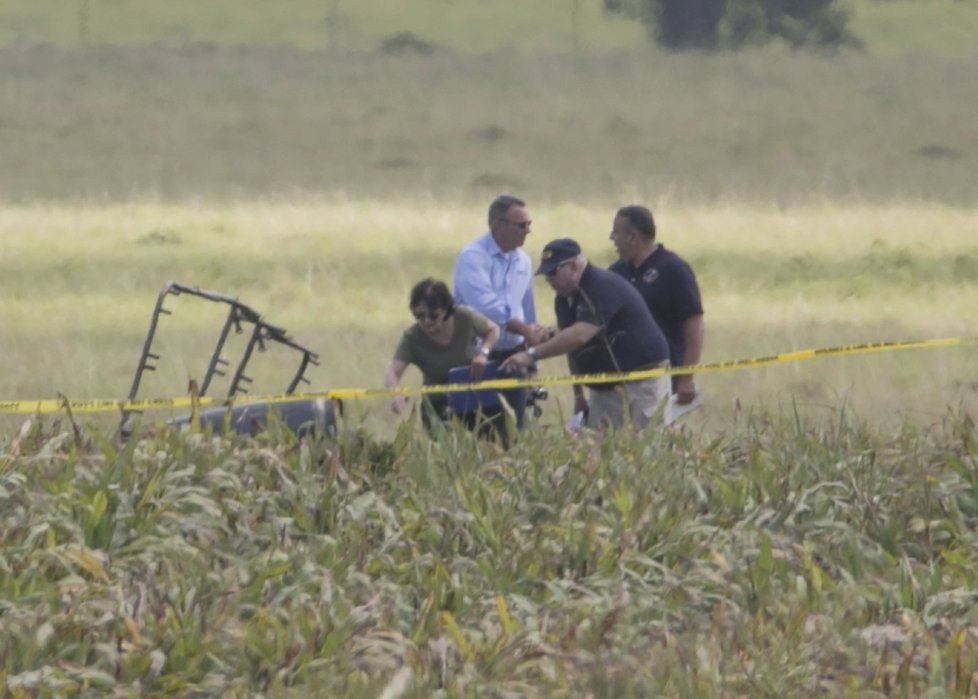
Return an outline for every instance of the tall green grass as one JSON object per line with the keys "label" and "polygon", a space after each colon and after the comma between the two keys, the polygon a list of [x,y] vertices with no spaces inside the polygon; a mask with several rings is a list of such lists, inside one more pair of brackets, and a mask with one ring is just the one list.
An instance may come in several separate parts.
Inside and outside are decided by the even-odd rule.
{"label": "tall green grass", "polygon": [[781,412],[742,419],[725,438],[706,440],[673,431],[570,438],[535,426],[506,453],[463,432],[447,432],[432,441],[403,428],[390,442],[346,431],[337,442],[301,441],[277,429],[256,440],[148,432],[121,449],[46,419],[32,424],[0,449],[0,690],[12,697],[67,695],[293,697],[556,696],[628,697],[937,695],[970,697],[976,683],[975,589],[978,468],[974,424],[966,415],[949,413],[937,429],[880,431],[839,411],[833,418],[806,423]]}
{"label": "tall green grass", "polygon": [[[574,235],[597,264],[611,262],[607,233],[615,206],[638,200],[654,206],[663,243],[690,259],[701,279],[707,311],[707,362],[836,344],[972,335],[978,230],[974,229],[971,4],[852,3],[869,52],[829,57],[768,51],[710,58],[639,51],[640,29],[593,13],[595,2],[439,3],[436,24],[430,3],[346,3],[260,5],[80,1],[56,4],[13,0],[0,6],[0,303],[0,399],[124,397],[158,289],[169,278],[236,296],[322,354],[311,389],[377,385],[407,316],[406,290],[423,275],[448,278],[456,250],[483,229],[485,203],[502,189],[526,195],[536,224],[526,249],[535,257],[548,238]],[[338,440],[299,440],[277,425],[256,440],[167,432],[149,414],[126,446],[111,441],[116,415],[0,419],[0,696],[428,697],[433,696],[972,696],[978,687],[974,347],[841,358],[699,377],[707,401],[679,430],[570,437],[562,432],[570,391],[555,390],[541,419],[506,453],[454,430],[429,439],[381,404],[348,404]],[[162,370],[144,384],[143,397],[179,395],[201,373],[222,317],[179,298],[161,328]],[[389,56],[377,50],[383,38],[403,29],[432,44],[432,55]],[[268,353],[255,361],[256,390],[281,391],[283,357]],[[550,291],[539,285],[543,320],[551,320]]]}

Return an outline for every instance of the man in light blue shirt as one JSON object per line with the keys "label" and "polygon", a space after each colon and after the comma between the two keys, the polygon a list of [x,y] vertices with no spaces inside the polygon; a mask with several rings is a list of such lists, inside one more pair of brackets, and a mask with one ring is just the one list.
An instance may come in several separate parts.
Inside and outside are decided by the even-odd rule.
{"label": "man in light blue shirt", "polygon": [[[533,266],[529,257],[521,248],[529,232],[531,223],[525,202],[511,195],[501,195],[494,200],[488,210],[489,231],[462,248],[457,258],[453,276],[454,294],[457,303],[472,307],[497,324],[502,332],[489,358],[498,362],[541,341],[547,332],[537,324],[533,293]],[[525,388],[504,392],[504,397],[513,409],[518,426],[522,428],[528,392]]]}

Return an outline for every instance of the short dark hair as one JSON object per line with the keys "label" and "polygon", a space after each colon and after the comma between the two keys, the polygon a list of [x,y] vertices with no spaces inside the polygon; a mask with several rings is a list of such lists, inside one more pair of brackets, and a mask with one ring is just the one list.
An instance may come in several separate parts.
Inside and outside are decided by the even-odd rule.
{"label": "short dark hair", "polygon": [[631,205],[622,207],[618,210],[617,215],[625,219],[631,227],[635,229],[641,237],[647,240],[654,241],[656,233],[655,223],[651,212],[647,207],[639,205]]}
{"label": "short dark hair", "polygon": [[409,310],[423,304],[431,310],[445,309],[447,318],[454,313],[454,300],[447,286],[444,282],[431,278],[427,278],[415,284],[411,291]]}
{"label": "short dark hair", "polygon": [[510,208],[514,206],[525,207],[526,203],[517,197],[510,195],[504,194],[497,197],[490,205],[488,211],[488,222],[491,227],[493,221],[504,217]]}

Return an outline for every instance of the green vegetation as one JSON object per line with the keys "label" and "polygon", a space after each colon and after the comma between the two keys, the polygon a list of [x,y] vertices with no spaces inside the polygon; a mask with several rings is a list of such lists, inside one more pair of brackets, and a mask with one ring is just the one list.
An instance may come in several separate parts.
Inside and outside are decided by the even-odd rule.
{"label": "green vegetation", "polygon": [[[405,298],[412,282],[429,275],[447,279],[460,244],[482,231],[488,198],[507,189],[528,198],[535,224],[526,248],[534,258],[549,238],[573,235],[598,265],[612,261],[607,234],[616,206],[643,201],[656,211],[661,241],[691,261],[703,286],[708,328],[705,363],[853,343],[972,336],[978,296],[978,222],[973,174],[978,169],[976,3],[848,0],[865,51],[813,56],[776,47],[721,56],[673,55],[647,48],[642,25],[600,12],[598,0],[254,1],[4,0],[0,16],[0,399],[125,397],[157,293],[167,279],[235,295],[321,354],[309,390],[376,386],[408,316]],[[700,376],[706,403],[676,429],[614,436],[563,434],[571,390],[554,389],[541,418],[509,452],[450,431],[430,440],[379,402],[348,403],[338,440],[297,439],[277,426],[255,440],[169,432],[162,413],[148,413],[127,445],[112,442],[118,415],[0,417],[0,697],[458,697],[973,696],[978,688],[976,387],[973,347],[843,357]],[[179,396],[203,371],[224,313],[178,298],[160,328],[161,369],[146,380],[139,397]],[[253,394],[285,387],[281,355],[256,356]],[[552,320],[550,291],[541,280],[537,297],[544,322]],[[567,373],[560,359],[542,363],[547,376]]]}
{"label": "green vegetation", "polygon": [[5,27],[0,43],[49,43],[73,47],[85,44],[112,45],[143,45],[157,42],[172,46],[200,43],[253,46],[287,46],[316,51],[368,51],[376,49],[384,39],[405,32],[435,46],[481,53],[507,47],[528,51],[602,50],[640,47],[644,42],[644,31],[639,23],[604,13],[599,0],[536,0],[533,4],[511,0],[488,2],[471,0],[278,0],[274,3],[214,0],[204,3],[187,0],[175,0],[162,5],[151,0],[8,0],[0,10],[0,24]]}
{"label": "green vegetation", "polygon": [[740,421],[728,436],[705,444],[680,431],[572,439],[535,429],[508,453],[455,432],[430,442],[403,428],[389,444],[353,432],[334,444],[273,432],[256,442],[159,432],[119,449],[46,421],[30,425],[0,451],[0,690],[5,696],[444,697],[850,696],[972,696],[978,679],[978,552],[978,446],[973,422],[950,414],[940,429],[923,432],[907,426],[889,435],[865,427],[840,414],[818,427],[763,414]]}
{"label": "green vegetation", "polygon": [[535,201],[550,200],[606,205],[626,199],[779,203],[935,201],[974,206],[973,172],[978,171],[978,131],[974,128],[973,105],[978,104],[977,59],[871,58],[853,53],[835,58],[765,51],[719,56],[637,53],[606,55],[473,56],[446,52],[427,56],[387,56],[375,52],[333,55],[272,49],[159,48],[101,49],[74,52],[38,47],[0,50],[0,92],[6,99],[0,144],[0,190],[5,201],[66,200],[81,201],[291,199],[325,192],[378,200],[416,198],[480,203],[502,190],[515,190]]}
{"label": "green vegetation", "polygon": [[[19,370],[0,373],[1,399],[57,398],[122,398],[127,394],[156,296],[164,281],[173,280],[236,296],[322,355],[322,364],[310,373],[312,390],[378,386],[400,332],[412,321],[406,306],[410,284],[428,275],[448,280],[460,242],[476,235],[484,225],[485,205],[460,205],[420,199],[403,201],[334,201],[197,206],[157,205],[0,207],[0,309],[5,320],[4,361]],[[662,243],[683,253],[698,271],[706,301],[708,338],[704,362],[714,362],[812,348],[888,340],[911,340],[974,335],[972,318],[978,292],[978,220],[971,211],[936,205],[843,207],[838,205],[785,209],[739,205],[683,206],[654,200]],[[700,429],[724,433],[735,405],[776,410],[797,403],[802,413],[824,418],[844,404],[881,426],[908,419],[923,426],[940,420],[948,405],[974,405],[972,347],[834,358],[702,377],[709,404],[695,418]],[[189,377],[200,380],[225,312],[182,297],[169,303],[175,312],[160,325],[161,370],[147,378],[140,395],[146,398],[184,395]],[[614,254],[607,238],[615,203],[589,208],[530,200],[535,225],[526,248],[535,259],[547,239],[571,234],[595,262],[606,266]],[[286,384],[288,371],[276,370],[276,361],[292,361],[270,352],[254,360],[255,392],[279,392]],[[382,400],[362,405],[370,429],[380,435],[392,435],[397,423]],[[547,421],[556,422],[569,402],[569,389],[559,389],[547,407]],[[537,296],[542,320],[553,323],[551,290],[538,279]],[[563,360],[542,363],[549,376],[567,374]]]}
{"label": "green vegetation", "polygon": [[600,10],[599,0],[356,2],[201,3],[118,0],[11,0],[0,7],[0,91],[4,103],[0,131],[0,196],[4,201],[93,200],[233,201],[257,197],[291,199],[325,192],[380,199],[420,197],[480,203],[500,190],[516,190],[531,198],[605,205],[626,198],[770,203],[936,201],[966,206],[976,203],[970,175],[978,169],[978,133],[974,128],[977,10],[973,2],[849,1],[854,32],[866,38],[867,50],[819,56],[775,47],[713,56],[671,54],[646,48],[640,24]]}
{"label": "green vegetation", "polygon": [[[524,52],[633,50],[648,43],[642,23],[603,10],[604,0],[491,0],[277,0],[273,3],[232,0],[171,0],[163,4],[149,0],[6,0],[0,7],[0,45],[52,44],[65,47],[88,45],[132,46],[150,44],[178,46],[197,43],[243,46],[287,46],[316,51],[368,51],[378,48],[385,39],[404,32],[437,47],[480,53],[503,49]],[[841,4],[851,16],[851,29],[870,55],[918,54],[948,56],[975,56],[973,36],[978,29],[978,5],[952,0],[846,0]]]}
{"label": "green vegetation", "polygon": [[920,2],[916,0],[849,0],[847,4],[853,14],[850,27],[855,35],[860,38],[870,53],[892,55],[899,54],[919,56],[946,55],[975,56],[976,49],[973,38],[978,30],[978,6],[969,2]]}
{"label": "green vegetation", "polygon": [[834,49],[845,46],[859,46],[861,42],[848,31],[849,15],[837,0],[742,0],[733,3],[721,0],[602,0],[607,9],[642,21],[656,43],[676,50],[727,50],[781,41],[793,48],[814,47]]}

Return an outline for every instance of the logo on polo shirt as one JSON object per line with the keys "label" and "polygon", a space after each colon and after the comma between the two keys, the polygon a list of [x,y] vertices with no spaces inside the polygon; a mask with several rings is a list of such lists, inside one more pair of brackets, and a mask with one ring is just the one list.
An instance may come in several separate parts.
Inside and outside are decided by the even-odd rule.
{"label": "logo on polo shirt", "polygon": [[657,279],[659,275],[659,272],[657,268],[650,268],[644,273],[642,277],[642,281],[647,284],[651,283]]}

